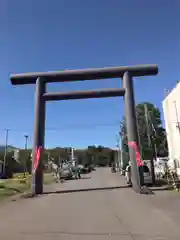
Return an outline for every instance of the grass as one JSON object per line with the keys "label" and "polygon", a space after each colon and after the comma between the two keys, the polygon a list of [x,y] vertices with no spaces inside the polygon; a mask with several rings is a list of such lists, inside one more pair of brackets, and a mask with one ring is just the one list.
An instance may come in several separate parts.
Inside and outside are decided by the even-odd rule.
{"label": "grass", "polygon": [[[5,179],[0,180],[0,201],[12,196],[19,194],[26,193],[24,192],[29,192],[31,188],[31,184],[32,176],[27,174],[26,173],[26,177],[24,179],[24,174],[15,174],[12,179]],[[55,180],[51,173],[45,173],[44,176],[44,184],[46,185],[55,182]]]}

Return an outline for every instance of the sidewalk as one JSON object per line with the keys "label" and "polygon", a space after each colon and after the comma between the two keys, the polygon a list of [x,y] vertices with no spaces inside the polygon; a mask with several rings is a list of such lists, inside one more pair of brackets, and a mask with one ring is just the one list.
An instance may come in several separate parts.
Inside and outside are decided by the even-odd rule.
{"label": "sidewalk", "polygon": [[[70,181],[61,184],[57,184],[51,187],[51,191],[58,191],[63,190],[62,193],[47,194],[31,199],[23,199],[16,202],[7,203],[0,208],[1,213],[0,226],[1,240],[55,240],[59,239],[66,240],[120,240],[180,240],[180,235],[179,222],[174,213],[179,213],[180,208],[175,210],[171,205],[170,200],[177,208],[180,198],[180,194],[173,192],[156,192],[156,195],[141,195],[137,194],[130,188],[126,188],[124,184],[124,179],[116,174],[111,173],[109,169],[98,169],[86,177],[86,179]],[[64,190],[86,189],[91,187],[91,191],[64,193]],[[120,186],[122,187],[114,190],[110,188]],[[101,190],[96,189],[101,187]]]}

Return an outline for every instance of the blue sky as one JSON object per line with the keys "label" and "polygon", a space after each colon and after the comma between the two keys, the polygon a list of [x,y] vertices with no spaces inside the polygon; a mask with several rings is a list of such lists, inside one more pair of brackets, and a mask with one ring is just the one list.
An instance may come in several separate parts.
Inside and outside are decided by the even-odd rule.
{"label": "blue sky", "polygon": [[[10,128],[9,143],[19,147],[24,145],[24,134],[29,134],[31,145],[34,115],[34,96],[35,86],[11,86],[8,74],[13,73],[70,69],[128,65],[153,63],[158,64],[160,70],[158,76],[150,77],[144,77],[134,80],[136,102],[149,101],[161,108],[161,103],[164,97],[164,88],[172,89],[178,79],[180,81],[180,32],[179,28],[180,18],[180,0],[167,1],[161,0],[153,0],[149,1],[139,0],[64,0],[1,0],[0,15],[0,93],[1,106],[0,135],[0,144],[4,144],[4,128]],[[122,117],[124,111],[123,100],[119,98],[110,98],[106,99],[80,100],[47,103],[47,110],[46,127],[58,129],[54,131],[46,130],[46,147],[71,145],[77,147],[85,147],[91,144],[99,144],[114,147],[118,128],[118,123]],[[62,84],[49,84],[48,89],[54,91],[68,91],[73,90],[120,87],[122,82],[118,79],[98,81],[90,81]]]}

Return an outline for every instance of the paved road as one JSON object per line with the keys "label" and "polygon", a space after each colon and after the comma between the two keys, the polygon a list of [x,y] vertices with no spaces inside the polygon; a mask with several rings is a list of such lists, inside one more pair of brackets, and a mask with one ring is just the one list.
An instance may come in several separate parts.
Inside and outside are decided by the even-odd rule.
{"label": "paved road", "polygon": [[[117,240],[180,240],[180,230],[179,226],[180,220],[180,194],[168,191],[157,191],[155,195],[141,195],[134,193],[132,189],[124,187],[123,178],[115,174],[111,173],[109,169],[104,169],[98,169],[86,177],[86,179],[70,181],[62,184],[56,184],[45,191],[63,191],[60,193],[47,194],[31,199],[22,199],[15,202],[3,203],[0,207],[1,218],[0,219],[0,239],[5,240],[59,240]],[[91,191],[70,192],[76,189],[87,189],[88,187]],[[69,189],[69,193],[64,192]],[[122,186],[116,189],[117,186]]]}

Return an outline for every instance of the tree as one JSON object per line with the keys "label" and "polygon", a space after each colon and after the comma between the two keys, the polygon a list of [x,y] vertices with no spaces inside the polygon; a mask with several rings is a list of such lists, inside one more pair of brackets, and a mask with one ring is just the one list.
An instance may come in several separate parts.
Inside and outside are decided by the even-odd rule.
{"label": "tree", "polygon": [[128,146],[127,132],[126,125],[126,121],[124,116],[123,118],[120,125],[120,132],[122,143],[122,151],[128,153],[129,153]]}
{"label": "tree", "polygon": [[[109,148],[100,145],[98,146],[88,146],[88,148],[84,149],[75,149],[74,153],[77,160],[78,164],[86,165],[87,166],[91,165],[108,166],[111,160],[111,152],[115,152]],[[7,164],[8,169],[12,169],[12,172],[16,173],[17,172],[24,172],[25,170],[31,173],[32,165],[32,159],[31,157],[32,149],[19,149],[19,155],[18,159],[14,159],[13,154],[13,152],[8,152],[7,157],[6,166]],[[46,167],[49,159],[53,161],[54,163],[58,164],[60,159],[61,160],[70,160],[71,150],[69,147],[62,148],[64,147],[55,147],[57,148],[48,149],[44,149],[42,156],[44,167]],[[0,158],[1,164],[3,164],[4,156],[4,152],[0,150]]]}
{"label": "tree", "polygon": [[[150,159],[152,155],[152,150],[149,146],[148,137],[148,130],[149,130],[149,134],[152,146],[156,151],[157,156],[161,157],[166,156],[167,156],[168,152],[166,135],[165,130],[162,126],[162,124],[160,110],[157,108],[151,103],[147,102],[144,102],[137,105],[136,106],[136,114],[137,126],[138,130],[139,142],[141,153],[143,159]],[[123,138],[123,147],[125,152],[128,152],[127,131],[125,118],[123,118],[122,123],[121,130]],[[145,110],[145,104],[147,108],[147,113],[148,123],[149,129],[147,128],[147,124]]]}

